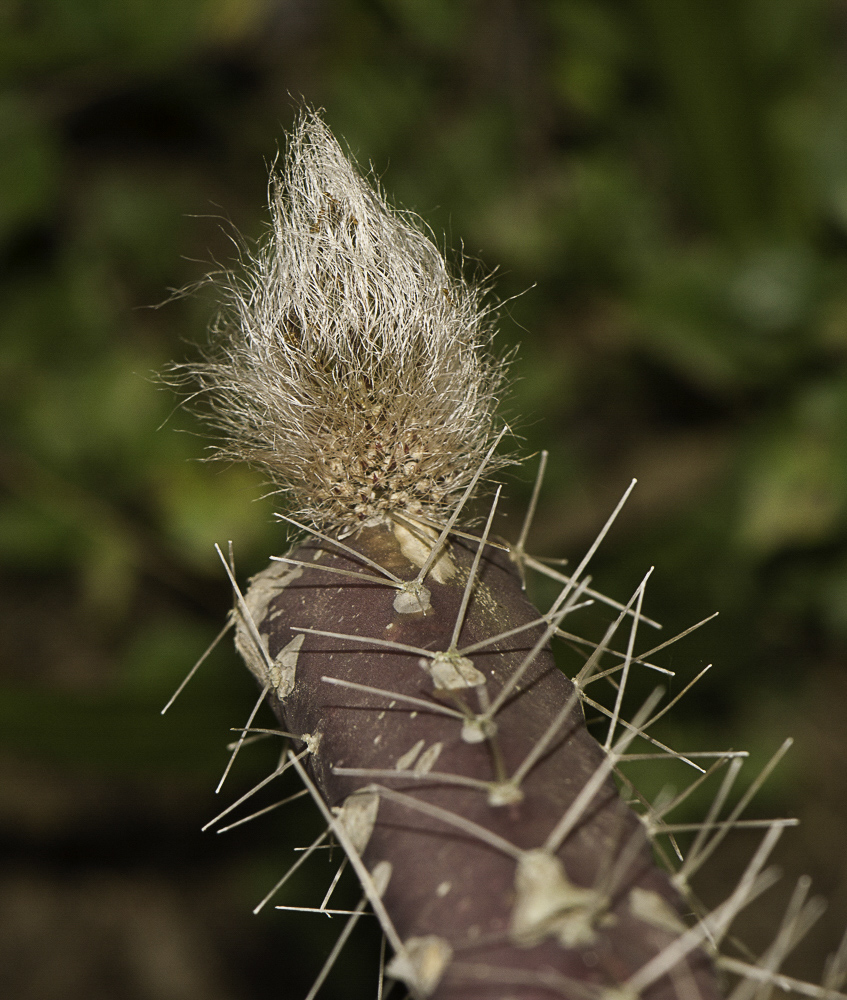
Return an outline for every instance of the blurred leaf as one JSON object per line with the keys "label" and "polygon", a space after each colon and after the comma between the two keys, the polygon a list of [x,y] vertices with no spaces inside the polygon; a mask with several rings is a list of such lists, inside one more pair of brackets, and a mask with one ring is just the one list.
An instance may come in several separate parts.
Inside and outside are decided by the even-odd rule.
{"label": "blurred leaf", "polygon": [[248,30],[267,9],[266,0],[186,0],[180,3],[150,3],[146,0],[126,0],[119,4],[104,0],[79,0],[57,4],[49,0],[10,0],[2,7],[6,30],[0,31],[0,67],[5,75],[73,69],[99,62],[101,69],[126,71],[155,68],[171,60],[185,58],[186,52],[205,42],[232,37],[234,32]]}
{"label": "blurred leaf", "polygon": [[582,114],[599,117],[609,115],[618,105],[625,82],[624,65],[630,54],[631,37],[618,11],[614,12],[607,6],[588,0],[567,3],[555,2],[549,5],[551,27],[555,34],[556,43],[553,56],[552,81],[557,91],[568,104]]}
{"label": "blurred leaf", "polygon": [[731,301],[740,317],[749,329],[766,333],[783,332],[797,326],[807,319],[814,299],[815,262],[807,250],[801,247],[781,247],[773,245],[749,257],[736,272],[729,291]]}
{"label": "blurred leaf", "polygon": [[760,556],[767,556],[788,547],[821,544],[843,523],[847,508],[847,387],[846,381],[811,386],[796,401],[792,418],[786,425],[763,431],[744,471],[738,532],[740,543]]}
{"label": "blurred leaf", "polygon": [[844,512],[844,484],[841,477],[833,473],[831,455],[825,443],[804,435],[794,435],[774,443],[760,456],[761,464],[751,470],[751,481],[743,496],[739,532],[740,542],[762,555],[769,555],[791,545],[808,545],[823,542]]}
{"label": "blurred leaf", "polygon": [[78,555],[76,541],[71,528],[45,513],[19,501],[9,499],[0,509],[0,559],[8,570],[39,570],[56,572],[59,567],[74,563]]}
{"label": "blurred leaf", "polygon": [[9,90],[0,92],[0,189],[3,193],[0,203],[0,246],[23,226],[48,222],[48,214],[55,206],[60,170],[60,151],[47,121],[36,110],[36,106],[20,94]]}
{"label": "blurred leaf", "polygon": [[60,761],[66,766],[84,766],[96,772],[129,775],[136,773],[203,773],[209,780],[226,758],[223,748],[231,727],[239,722],[234,713],[220,704],[220,691],[205,700],[196,688],[178,709],[162,719],[159,712],[168,694],[144,695],[132,690],[111,694],[70,694],[4,685],[0,694],[0,728],[4,748],[31,760]]}
{"label": "blurred leaf", "polygon": [[743,14],[745,5],[734,0],[717,0],[705,5],[696,0],[679,0],[671,5],[659,0],[640,0],[647,27],[660,67],[660,83],[666,90],[672,112],[671,126],[680,154],[680,160],[690,180],[689,197],[707,225],[716,229],[725,238],[742,244],[766,232],[778,212],[763,100],[763,80],[750,60]]}
{"label": "blurred leaf", "polygon": [[271,499],[262,497],[265,492],[257,475],[242,467],[204,466],[185,461],[179,466],[163,470],[156,485],[158,501],[163,520],[164,531],[184,559],[208,572],[219,572],[219,560],[213,548],[214,541],[224,548],[229,539],[233,541],[237,564],[242,571],[245,552],[250,560],[255,558],[254,553],[264,551],[266,556],[284,551],[287,531],[283,523],[273,522],[272,513],[274,506]]}
{"label": "blurred leaf", "polygon": [[401,23],[416,45],[424,45],[445,54],[454,54],[462,42],[469,18],[470,4],[465,0],[385,0],[385,6]]}

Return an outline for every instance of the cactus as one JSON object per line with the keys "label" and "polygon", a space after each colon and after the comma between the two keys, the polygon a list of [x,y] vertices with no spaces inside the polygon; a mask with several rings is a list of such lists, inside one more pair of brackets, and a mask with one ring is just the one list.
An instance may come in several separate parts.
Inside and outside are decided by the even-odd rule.
{"label": "cactus", "polygon": [[[218,442],[215,455],[259,465],[275,489],[288,495],[299,540],[240,592],[231,561],[221,557],[237,598],[231,619],[238,649],[262,692],[234,750],[243,746],[261,702],[268,702],[291,746],[269,779],[295,767],[327,822],[321,838],[340,842],[365,892],[308,998],[314,997],[359,915],[371,905],[393,954],[383,972],[417,1000],[711,998],[723,995],[727,974],[738,979],[735,997],[792,985],[812,996],[844,997],[847,943],[833,959],[821,988],[779,978],[781,959],[821,912],[798,885],[778,938],[758,963],[719,954],[736,913],[774,880],[765,862],[788,821],[763,822],[763,839],[733,894],[717,909],[704,913],[688,888],[691,877],[716,849],[786,748],[786,743],[726,819],[718,819],[745,755],[715,751],[710,769],[664,746],[649,733],[663,692],[658,688],[629,721],[621,713],[628,676],[659,648],[634,655],[648,574],[625,605],[591,590],[587,563],[615,518],[623,499],[585,558],[568,576],[527,555],[525,545],[546,456],[518,542],[510,545],[491,534],[499,488],[481,531],[464,515],[471,496],[514,458],[495,452],[509,428],[497,418],[507,361],[491,357],[493,311],[480,290],[452,273],[415,219],[398,212],[356,171],[316,113],[306,112],[291,137],[283,171],[273,176],[270,234],[243,274],[225,276],[223,306],[212,346],[201,362],[184,366]],[[681,794],[632,809],[614,783],[634,739],[698,774]],[[677,829],[664,819],[701,781],[724,766],[727,770],[712,808],[684,856],[669,858]],[[599,643],[582,640],[565,627],[582,606],[598,599],[610,604],[613,620]],[[523,578],[530,569],[559,581],[562,590],[543,614],[526,600]],[[556,667],[550,646],[559,637],[588,651],[571,681]],[[585,728],[585,705],[609,718],[602,745]],[[612,683],[612,707],[597,700],[593,684]]]}

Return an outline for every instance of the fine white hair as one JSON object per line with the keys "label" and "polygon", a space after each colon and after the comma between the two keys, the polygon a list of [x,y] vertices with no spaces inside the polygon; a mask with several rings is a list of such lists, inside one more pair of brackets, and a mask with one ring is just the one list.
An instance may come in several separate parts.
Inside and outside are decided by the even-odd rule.
{"label": "fine white hair", "polygon": [[[395,512],[442,521],[457,493],[467,486],[493,439],[496,408],[506,364],[491,357],[492,316],[480,289],[449,270],[441,253],[414,216],[393,210],[378,188],[360,176],[316,111],[304,111],[289,138],[282,168],[271,174],[269,231],[239,270],[218,275],[222,309],[213,329],[213,343],[199,363],[183,366],[195,383],[200,411],[216,435],[215,457],[243,460],[262,469],[275,488],[290,494],[297,513],[317,525],[339,527],[378,523]],[[501,456],[488,465],[489,470],[509,462]]]}

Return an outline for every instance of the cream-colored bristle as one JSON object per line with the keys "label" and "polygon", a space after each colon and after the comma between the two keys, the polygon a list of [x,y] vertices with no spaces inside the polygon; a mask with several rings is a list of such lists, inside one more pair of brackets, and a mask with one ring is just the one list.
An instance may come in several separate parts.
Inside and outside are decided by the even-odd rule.
{"label": "cream-colored bristle", "polygon": [[[261,468],[275,487],[290,494],[301,517],[326,528],[379,523],[394,511],[442,519],[474,474],[490,442],[505,364],[488,356],[492,333],[491,312],[478,289],[450,272],[440,252],[411,215],[399,213],[357,172],[317,113],[306,112],[291,136],[283,167],[271,177],[270,230],[253,255],[246,255],[244,271],[214,276],[223,301],[213,344],[202,362],[183,366],[182,373],[199,388],[194,400],[217,436],[215,456],[243,460]],[[507,460],[491,461],[488,472]]]}

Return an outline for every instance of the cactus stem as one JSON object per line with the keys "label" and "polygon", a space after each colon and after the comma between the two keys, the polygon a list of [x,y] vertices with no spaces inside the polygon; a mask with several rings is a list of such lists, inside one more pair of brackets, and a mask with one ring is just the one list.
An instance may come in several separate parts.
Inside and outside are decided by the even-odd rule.
{"label": "cactus stem", "polygon": [[725,935],[738,912],[778,879],[779,875],[773,868],[760,874],[762,868],[775,846],[782,832],[782,827],[772,825],[746,869],[737,886],[726,900],[686,932],[675,939],[631,976],[622,986],[625,995],[637,996],[665,974],[705,940],[710,940],[715,944]]}
{"label": "cactus stem", "polygon": [[[467,714],[434,701],[428,701],[404,694],[349,681],[343,679],[324,676],[320,680],[328,684],[380,695],[392,700],[402,701],[426,710],[452,716],[462,721],[467,721]],[[357,638],[350,636],[343,636],[343,638]]]}
{"label": "cactus stem", "polygon": [[435,818],[464,832],[484,843],[516,859],[520,859],[525,852],[520,848],[492,831],[458,814],[426,801],[377,784],[367,786],[369,791],[376,792],[380,797],[388,799]]}
{"label": "cactus stem", "polygon": [[[262,467],[274,490],[291,494],[295,517],[277,517],[308,537],[253,578],[244,595],[236,583],[232,552],[217,550],[235,597],[225,626],[164,707],[165,712],[234,623],[236,645],[262,692],[234,743],[218,792],[243,746],[272,735],[288,740],[274,770],[205,825],[222,833],[309,794],[326,824],[255,909],[258,914],[309,858],[339,842],[347,857],[331,868],[319,907],[279,907],[348,918],[305,1000],[314,1000],[368,903],[383,929],[377,1000],[382,1000],[385,976],[403,982],[412,1000],[542,1000],[717,1000],[721,966],[739,979],[729,1000],[766,1000],[775,986],[833,1000],[847,979],[847,936],[826,970],[823,988],[782,977],[778,968],[823,912],[806,879],[799,880],[772,942],[755,965],[716,956],[737,914],[779,877],[766,864],[790,819],[742,819],[745,809],[791,744],[785,742],[744,793],[733,793],[746,755],[740,751],[677,753],[649,733],[710,669],[707,665],[660,709],[661,687],[628,719],[634,665],[676,676],[650,659],[709,619],[639,653],[641,623],[662,627],[642,612],[651,568],[625,604],[592,590],[589,565],[636,485],[634,478],[571,574],[527,553],[549,456],[541,451],[529,504],[513,545],[490,539],[501,493],[498,487],[479,535],[458,522],[484,473],[488,479],[514,459],[494,454],[509,429],[497,415],[508,361],[487,357],[494,329],[482,290],[451,274],[439,251],[411,218],[394,212],[357,172],[315,112],[307,110],[291,138],[284,170],[273,176],[270,231],[240,273],[224,273],[222,312],[201,362],[175,367],[198,385],[205,418],[220,439],[214,454]],[[758,848],[732,893],[710,913],[693,898],[689,883],[732,829],[764,829]],[[686,764],[682,793],[665,788],[651,801],[636,790],[625,764],[663,759]],[[299,774],[304,790],[231,822],[231,815],[291,767]],[[600,643],[567,632],[564,618],[598,600],[614,610]],[[716,791],[703,823],[671,822],[672,813],[714,774]],[[544,615],[523,597],[528,569],[557,581],[559,592]],[[365,893],[353,910],[329,905],[349,864]],[[561,638],[583,662],[572,682],[556,667],[551,644]],[[265,701],[283,729],[264,729],[253,722]],[[585,714],[594,707],[605,724],[600,743],[587,730]],[[395,953],[386,966],[385,941]]]}
{"label": "cactus stem", "polygon": [[[372,907],[380,922],[383,932],[394,951],[395,960],[399,957],[401,961],[410,962],[409,954],[394,925],[382,901],[381,896],[370,873],[365,866],[358,851],[340,821],[334,816],[300,762],[289,752],[291,759],[301,779],[311,795],[313,800],[329,824],[345,851],[356,873]],[[422,994],[413,983],[407,985],[414,1000],[422,1000]]]}
{"label": "cactus stem", "polygon": [[313,527],[305,525],[277,511],[274,515],[276,519],[284,521],[313,536],[341,550],[358,562],[369,566],[390,582],[389,584],[402,589],[407,583],[374,560],[345,544],[340,540],[327,535]]}
{"label": "cactus stem", "polygon": [[664,693],[662,687],[657,687],[647,699],[632,720],[629,729],[607,753],[560,820],[545,840],[544,849],[551,853],[556,852],[584,814],[597,792],[616,765],[621,755],[636,736],[641,735],[644,718],[648,716]]}

